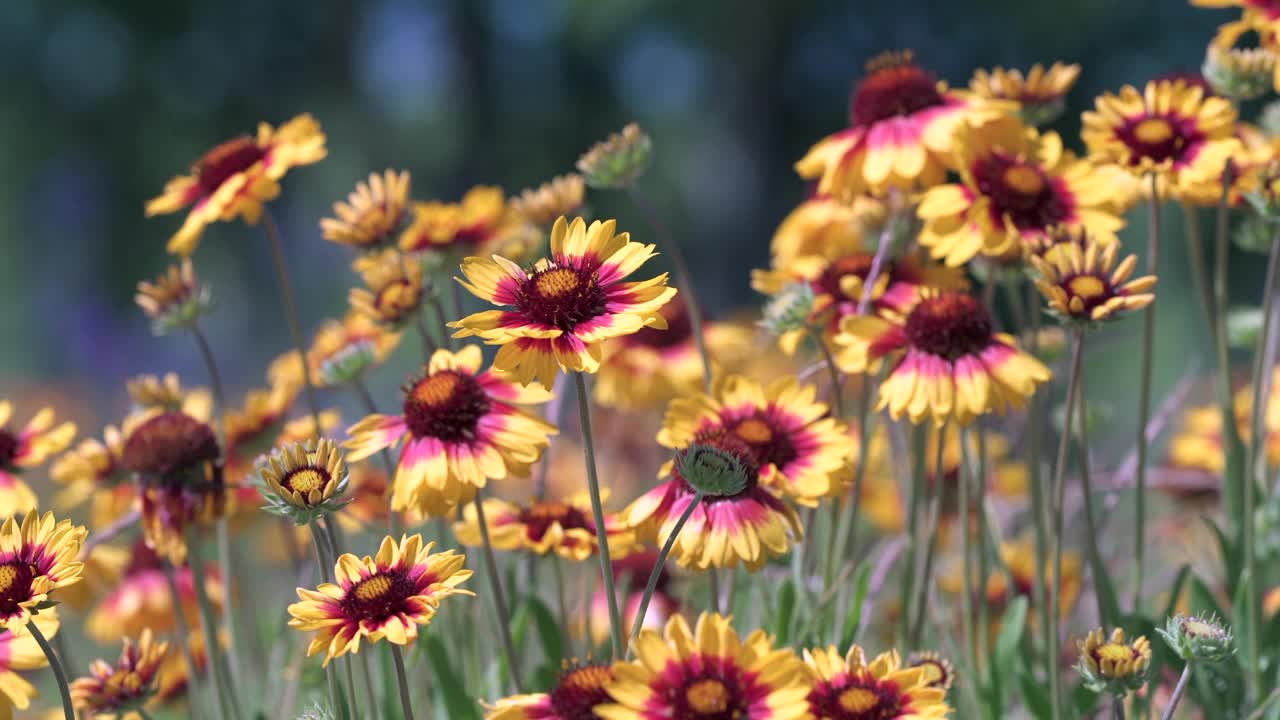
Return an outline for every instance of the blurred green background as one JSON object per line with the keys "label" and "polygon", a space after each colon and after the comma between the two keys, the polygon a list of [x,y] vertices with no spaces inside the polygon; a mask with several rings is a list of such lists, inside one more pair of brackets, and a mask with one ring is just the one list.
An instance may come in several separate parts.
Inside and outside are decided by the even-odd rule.
{"label": "blurred green background", "polygon": [[[214,3],[15,0],[0,15],[0,133],[0,229],[0,396],[58,398],[68,414],[90,421],[112,420],[123,404],[122,381],[135,373],[177,370],[193,383],[205,380],[199,358],[184,337],[154,338],[132,300],[134,284],[168,265],[164,245],[181,217],[142,218],[143,203],[214,143],[306,110],[316,115],[329,137],[329,159],[289,174],[274,210],[281,219],[307,326],[345,311],[350,253],[321,239],[317,222],[370,171],[391,167],[412,170],[414,197],[455,199],[474,183],[495,183],[513,192],[570,169],[581,150],[633,118],[649,129],[657,144],[653,168],[643,180],[686,246],[704,301],[715,314],[758,301],[748,286],[748,270],[766,264],[768,241],[777,223],[806,192],[790,164],[821,136],[844,126],[848,93],[865,60],[884,49],[908,48],[951,84],[965,85],[974,67],[1076,61],[1085,68],[1058,128],[1078,148],[1079,112],[1104,90],[1199,66],[1205,43],[1230,13],[1197,9],[1177,0],[806,2],[693,2],[480,0],[475,2],[232,0]],[[212,285],[218,309],[206,323],[233,391],[261,383],[266,361],[288,347],[261,228],[224,223],[209,229],[195,258],[198,270]],[[1178,212],[1169,208],[1162,278],[1160,383],[1167,387],[1205,347],[1186,275]],[[653,238],[620,195],[594,194],[592,205],[643,240]],[[1237,256],[1233,276],[1235,298],[1256,303],[1262,263]],[[1092,382],[1095,393],[1134,386],[1127,372]],[[1135,324],[1114,331],[1112,348],[1132,343]],[[1138,249],[1146,224],[1136,219],[1125,237]],[[387,392],[404,374],[382,372],[374,385]]]}

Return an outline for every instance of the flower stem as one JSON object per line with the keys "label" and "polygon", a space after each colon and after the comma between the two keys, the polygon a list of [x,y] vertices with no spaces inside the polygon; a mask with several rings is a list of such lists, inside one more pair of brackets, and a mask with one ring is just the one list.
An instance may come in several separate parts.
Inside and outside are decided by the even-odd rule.
{"label": "flower stem", "polygon": [[909,636],[910,609],[918,548],[918,530],[920,506],[925,487],[925,477],[927,473],[926,444],[926,431],[923,425],[913,426],[910,454],[912,464],[911,477],[911,492],[908,505],[907,530],[908,549],[906,555],[906,568],[901,579],[900,604],[902,611],[899,621],[899,634],[901,642],[905,645]]}
{"label": "flower stem", "polygon": [[[362,377],[357,376],[351,384],[369,414],[374,414],[378,412],[376,403]],[[389,483],[394,479],[395,467],[389,451],[385,447],[378,453]],[[400,534],[402,529],[399,514],[388,506],[388,530],[392,536]]]}
{"label": "flower stem", "polygon": [[609,544],[596,465],[589,398],[585,377],[582,372],[574,372],[588,485],[599,550],[600,564],[608,602],[610,620],[611,654],[615,661],[620,658],[623,648],[623,627],[616,594],[615,581],[610,557]]}
{"label": "flower stem", "polygon": [[1175,712],[1185,692],[1192,674],[1193,666],[1193,662],[1187,661],[1168,703],[1161,716],[1161,720],[1172,720]]}
{"label": "flower stem", "polygon": [[[226,655],[222,651],[218,642],[216,621],[204,582],[205,572],[203,563],[196,540],[196,536],[194,532],[188,534],[188,561],[192,574],[192,582],[201,619],[201,624],[204,636],[210,671],[219,694],[219,701],[228,703],[226,715],[232,718],[241,718],[241,713],[237,691],[230,678]],[[224,602],[229,602],[229,598],[224,598]]]}
{"label": "flower stem", "polygon": [[486,569],[495,608],[497,612],[499,629],[512,680],[518,693],[523,693],[523,686],[518,659],[511,634],[511,620],[490,537],[489,529],[484,512],[482,493],[477,492],[474,502],[478,523],[481,533],[486,562]]}
{"label": "flower stem", "polygon": [[692,334],[702,362],[704,391],[711,391],[712,371],[709,353],[706,346],[702,325],[703,320],[698,299],[692,281],[692,277],[680,246],[651,202],[637,184],[633,183],[628,186],[629,196],[659,237],[662,250],[671,256],[675,270],[677,285],[685,298],[691,325]]}
{"label": "flower stem", "polygon": [[567,589],[565,581],[563,568],[564,560],[557,554],[552,554],[552,563],[556,586],[557,618],[560,628],[562,647],[562,658],[548,658],[553,661],[573,656],[572,639],[569,630],[569,615],[567,597]]}
{"label": "flower stem", "polygon": [[1049,628],[1048,660],[1050,689],[1051,717],[1056,720],[1062,716],[1062,680],[1058,665],[1060,658],[1060,638],[1059,629],[1061,606],[1061,588],[1065,486],[1065,469],[1075,406],[1073,400],[1081,371],[1084,345],[1084,330],[1076,329],[1074,333],[1070,368],[1067,387],[1064,424],[1059,440],[1052,484],[1054,496],[1052,537],[1054,542],[1054,559],[1052,565],[1053,582],[1047,589],[1051,595],[1047,617]]}
{"label": "flower stem", "polygon": [[406,671],[401,648],[398,644],[390,643],[397,679],[400,699],[404,720],[414,720],[412,705]]}
{"label": "flower stem", "polygon": [[[973,471],[969,461],[968,444],[962,436],[960,444],[961,460],[959,476],[959,506],[960,510],[963,575],[961,604],[963,638],[970,666],[974,668],[979,668],[974,624],[973,604],[976,599],[973,572],[972,534],[968,527],[968,519],[970,515],[970,489]],[[975,686],[977,678],[975,674]]]}
{"label": "flower stem", "polygon": [[1112,702],[1113,716],[1114,720],[1125,720],[1126,715],[1123,698],[1119,696],[1114,696]]}
{"label": "flower stem", "polygon": [[1108,609],[1104,603],[1101,579],[1108,573],[1098,545],[1098,534],[1093,505],[1093,491],[1091,479],[1087,421],[1087,405],[1084,374],[1082,367],[1077,380],[1076,398],[1077,408],[1076,417],[1077,439],[1084,513],[1086,528],[1087,546],[1098,613],[1101,623],[1105,627],[1117,625],[1121,618],[1111,617]]}
{"label": "flower stem", "polygon": [[[318,521],[313,521],[308,525],[316,553],[317,563],[322,581],[327,584],[331,582],[330,568],[334,566],[336,561],[330,556],[326,546],[325,534]],[[331,705],[335,711],[346,717],[346,707],[332,663],[327,663],[325,667],[326,678]]]}
{"label": "flower stem", "polygon": [[[932,572],[937,542],[937,534],[943,490],[941,479],[943,475],[943,465],[946,425],[937,428],[938,441],[932,485],[933,497],[930,505],[927,528],[924,536],[923,565],[915,581],[915,593],[917,597],[916,614],[909,637],[908,647],[913,648],[919,647],[924,624],[926,607],[928,603],[929,579]],[[967,532],[968,517],[963,517],[960,522],[963,532]]]}
{"label": "flower stem", "polygon": [[369,654],[365,653],[360,656],[361,660],[362,679],[366,692],[366,699],[369,709],[369,717],[375,720],[379,717],[379,707],[371,667],[372,661]]}
{"label": "flower stem", "polygon": [[321,426],[319,415],[319,405],[306,356],[305,346],[291,284],[281,236],[277,225],[269,209],[264,208],[263,221],[271,246],[273,263],[281,302],[297,354],[301,363],[308,406],[318,433]]}
{"label": "flower stem", "polygon": [[634,651],[635,643],[640,633],[647,610],[668,557],[682,528],[695,510],[700,504],[704,497],[703,493],[698,492],[676,522],[659,552],[653,569],[650,574],[640,603],[634,618],[628,646],[628,656]]}
{"label": "flower stem", "polygon": [[75,720],[75,713],[71,698],[68,680],[64,669],[59,659],[47,640],[33,621],[26,626],[45,655],[54,674],[59,688],[63,710],[65,720]]}
{"label": "flower stem", "polygon": [[[190,639],[191,635],[186,620],[185,607],[178,586],[174,567],[170,562],[166,561],[160,563],[171,595],[174,611],[175,627],[178,638],[178,643],[187,668],[187,684],[189,688],[189,695],[193,700],[198,696],[199,684],[197,680],[198,674],[198,668],[190,647]],[[192,708],[197,703],[191,702]]]}
{"label": "flower stem", "polygon": [[[346,679],[345,691],[352,717],[360,717],[356,705],[356,698],[357,694],[353,671],[353,666],[356,661],[353,655],[348,655],[342,659]],[[339,535],[333,514],[324,518],[323,528],[330,558],[335,566],[341,551],[342,545],[339,540]],[[372,706],[369,712],[373,712]]]}
{"label": "flower stem", "polygon": [[[436,351],[437,345],[431,334],[425,324],[424,317],[426,310],[424,305],[418,312],[414,314],[414,325],[422,341],[424,356],[428,358]],[[437,313],[439,313],[439,308],[438,303],[434,304]]]}
{"label": "flower stem", "polygon": [[[1154,347],[1156,303],[1152,302],[1144,311],[1139,394],[1135,508],[1135,532],[1133,577],[1135,613],[1142,607],[1145,555],[1148,442],[1146,436],[1146,429],[1150,413]],[[1158,267],[1160,240],[1160,206],[1157,176],[1152,172],[1149,205],[1149,232],[1146,262],[1148,274],[1155,275]],[[1064,434],[1070,437],[1069,423]]]}

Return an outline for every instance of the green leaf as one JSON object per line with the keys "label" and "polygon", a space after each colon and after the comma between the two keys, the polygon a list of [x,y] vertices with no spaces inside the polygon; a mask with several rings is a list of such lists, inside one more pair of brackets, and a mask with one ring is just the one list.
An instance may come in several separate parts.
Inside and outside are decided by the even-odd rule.
{"label": "green leaf", "polygon": [[1092,718],[1096,712],[1099,704],[1104,696],[1091,690],[1081,685],[1077,685],[1071,693],[1071,704],[1075,711],[1074,716],[1080,718]]}
{"label": "green leaf", "polygon": [[[1252,580],[1249,576],[1245,574],[1237,585],[1232,604],[1232,619],[1233,631],[1236,637],[1248,638],[1252,632],[1250,614],[1247,606]],[[1242,667],[1247,670],[1244,666],[1248,662],[1247,653],[1239,652],[1236,656]]]}
{"label": "green leaf", "polygon": [[455,666],[450,660],[443,643],[435,633],[427,633],[424,638],[429,663],[435,678],[435,687],[443,697],[448,717],[454,720],[479,720],[479,705],[467,694],[463,680],[455,673]]}
{"label": "green leaf", "polygon": [[1240,557],[1237,545],[1229,539],[1227,535],[1212,518],[1204,515],[1203,520],[1213,531],[1219,545],[1219,549],[1225,565],[1226,576],[1230,582],[1239,576],[1241,565]]}
{"label": "green leaf", "polygon": [[1009,677],[1014,669],[1017,650],[1026,625],[1027,601],[1026,596],[1017,596],[1005,612],[1002,618],[1000,631],[996,639],[994,671],[1004,677]]}
{"label": "green leaf", "polygon": [[777,614],[775,620],[775,632],[778,646],[785,646],[789,643],[792,622],[794,615],[797,597],[795,583],[789,578],[783,582],[779,592]]}
{"label": "green leaf", "polygon": [[856,640],[861,631],[862,610],[869,587],[871,568],[870,562],[864,560],[856,572],[854,579],[854,592],[841,631],[841,643],[838,647],[842,649],[847,648]]}
{"label": "green leaf", "polygon": [[1048,720],[1052,714],[1047,686],[1026,669],[1021,668],[1016,672],[1023,702],[1037,720]]}
{"label": "green leaf", "polygon": [[1171,586],[1169,598],[1164,609],[1161,620],[1166,619],[1175,613],[1178,601],[1184,586],[1190,576],[1191,568],[1189,564],[1183,564],[1180,569]]}
{"label": "green leaf", "polygon": [[562,642],[563,634],[555,617],[543,602],[536,595],[528,594],[525,600],[525,605],[528,615],[532,618],[535,629],[540,639],[546,660],[551,666],[558,666],[564,656]]}

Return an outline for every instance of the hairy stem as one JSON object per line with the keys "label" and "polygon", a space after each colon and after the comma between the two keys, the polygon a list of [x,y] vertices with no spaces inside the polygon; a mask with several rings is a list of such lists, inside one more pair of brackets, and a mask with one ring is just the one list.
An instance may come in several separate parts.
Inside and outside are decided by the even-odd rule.
{"label": "hairy stem", "polygon": [[1168,703],[1161,716],[1161,720],[1172,720],[1179,704],[1185,692],[1190,680],[1193,669],[1193,663],[1188,661],[1185,665]]}

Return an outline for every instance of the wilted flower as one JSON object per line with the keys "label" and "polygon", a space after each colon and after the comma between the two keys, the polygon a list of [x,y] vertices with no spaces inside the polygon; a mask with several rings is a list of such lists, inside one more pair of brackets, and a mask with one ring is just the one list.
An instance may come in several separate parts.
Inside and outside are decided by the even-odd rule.
{"label": "wilted flower", "polygon": [[1167,619],[1166,626],[1155,630],[1183,661],[1215,663],[1221,662],[1234,652],[1234,639],[1230,628],[1215,617],[1206,615],[1194,616],[1175,615]]}
{"label": "wilted flower", "polygon": [[1039,126],[1050,124],[1062,113],[1067,92],[1074,86],[1081,69],[1080,65],[1055,62],[1047,69],[1039,63],[1032,66],[1025,76],[1021,70],[997,67],[990,71],[979,69],[975,71],[968,87],[978,97],[1019,102],[1019,113],[1028,124]]}
{"label": "wilted flower", "polygon": [[353,267],[361,276],[367,288],[354,288],[350,290],[349,301],[352,308],[374,322],[380,323],[391,329],[399,329],[420,309],[424,295],[422,264],[393,249],[381,251],[356,258]]}
{"label": "wilted flower", "polygon": [[154,335],[164,335],[175,329],[193,327],[199,317],[207,312],[211,304],[211,294],[209,288],[196,277],[193,265],[189,258],[183,258],[179,264],[170,267],[153,281],[142,281],[138,283],[135,301],[152,321],[152,330]]}
{"label": "wilted flower", "polygon": [[652,149],[652,139],[634,122],[626,125],[623,129],[591,147],[577,162],[576,166],[587,184],[595,188],[618,189],[630,186],[644,173],[648,166]]}
{"label": "wilted flower", "polygon": [[550,227],[558,217],[577,214],[583,208],[584,198],[584,178],[580,175],[572,173],[556,177],[538,187],[522,191],[520,195],[511,200],[512,208],[527,220],[537,226]]}
{"label": "wilted flower", "polygon": [[259,491],[267,504],[263,509],[273,514],[293,519],[296,525],[307,525],[317,519],[338,511],[351,501],[345,495],[349,480],[343,456],[330,439],[289,443],[257,461],[257,471],[264,485]]}
{"label": "wilted flower", "polygon": [[370,174],[367,182],[359,182],[346,203],[336,202],[333,207],[336,218],[324,218],[319,222],[325,239],[361,250],[368,250],[386,244],[399,229],[405,216],[410,186],[410,174],[406,171],[398,172],[388,169],[381,175],[374,173]]}
{"label": "wilted flower", "polygon": [[1126,642],[1124,630],[1116,627],[1108,640],[1102,628],[1095,628],[1079,645],[1079,660],[1076,667],[1082,678],[1086,687],[1095,692],[1106,692],[1121,696],[1140,687],[1145,683],[1151,660],[1151,648],[1148,640],[1141,636],[1132,642]]}
{"label": "wilted flower", "polygon": [[154,693],[159,669],[168,649],[168,642],[154,642],[151,629],[142,630],[137,644],[126,636],[120,657],[115,665],[99,659],[90,664],[91,675],[73,680],[70,689],[75,708],[94,716],[111,712],[121,717],[141,707]]}

